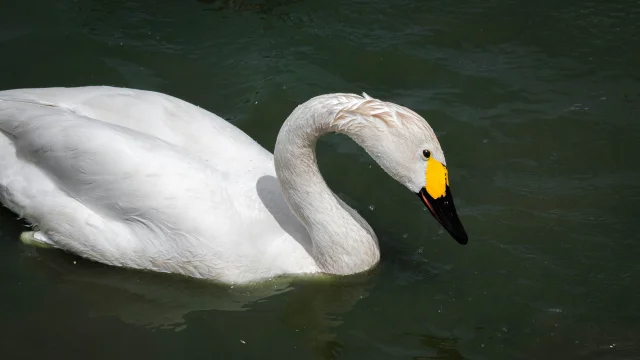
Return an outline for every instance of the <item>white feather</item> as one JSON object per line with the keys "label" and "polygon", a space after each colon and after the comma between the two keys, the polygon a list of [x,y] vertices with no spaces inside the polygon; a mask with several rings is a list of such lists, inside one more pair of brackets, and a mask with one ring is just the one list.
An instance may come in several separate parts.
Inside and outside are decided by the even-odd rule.
{"label": "white feather", "polygon": [[[402,127],[394,107],[365,95],[334,94],[317,97],[298,107],[282,127],[276,148],[276,166],[274,156],[237,128],[214,114],[170,96],[153,92],[105,87],[12,90],[0,92],[0,202],[38,227],[40,239],[70,252],[111,265],[176,273],[230,283],[246,283],[285,274],[305,274],[322,273],[347,274],[366,270],[377,263],[380,255],[375,234],[362,218],[329,190],[318,171],[313,146],[318,136],[327,131],[343,131],[367,148],[391,175],[411,189],[424,172],[424,167],[395,164],[396,160],[380,158],[380,153],[392,148],[389,142],[373,145],[374,138],[381,136],[380,124]],[[362,102],[371,102],[367,113],[361,108]]]}

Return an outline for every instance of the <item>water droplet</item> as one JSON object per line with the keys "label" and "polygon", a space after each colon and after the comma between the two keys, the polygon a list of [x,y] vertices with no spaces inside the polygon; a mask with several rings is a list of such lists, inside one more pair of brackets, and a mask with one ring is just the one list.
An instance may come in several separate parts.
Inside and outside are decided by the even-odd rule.
{"label": "water droplet", "polygon": [[409,234],[405,233],[401,236],[404,238],[408,238],[408,235]]}

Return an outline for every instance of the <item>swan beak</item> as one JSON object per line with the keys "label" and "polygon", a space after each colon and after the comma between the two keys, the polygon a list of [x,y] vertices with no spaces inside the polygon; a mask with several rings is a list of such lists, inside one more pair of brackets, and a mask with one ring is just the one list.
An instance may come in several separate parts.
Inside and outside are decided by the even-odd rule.
{"label": "swan beak", "polygon": [[464,245],[468,243],[468,237],[464,228],[457,214],[449,186],[447,184],[445,196],[435,199],[427,192],[426,188],[422,188],[418,194],[418,195],[434,217],[449,233],[458,243]]}
{"label": "swan beak", "polygon": [[435,218],[449,233],[459,244],[465,245],[468,241],[468,237],[464,228],[457,214],[448,181],[448,172],[445,166],[437,160],[429,158],[426,172],[426,186],[422,188],[417,194]]}

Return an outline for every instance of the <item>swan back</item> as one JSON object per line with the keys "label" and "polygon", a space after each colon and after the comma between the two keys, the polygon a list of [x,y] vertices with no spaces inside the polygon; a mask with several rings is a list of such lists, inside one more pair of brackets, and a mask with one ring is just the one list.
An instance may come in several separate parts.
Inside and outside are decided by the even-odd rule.
{"label": "swan back", "polygon": [[177,273],[229,282],[243,282],[288,273],[318,271],[305,246],[309,247],[308,234],[282,201],[280,188],[275,178],[272,155],[240,130],[215,115],[166,95],[127,89],[92,87],[71,89],[59,88],[0,91],[0,200],[14,211],[39,226],[40,231],[59,247],[94,260],[114,265]]}

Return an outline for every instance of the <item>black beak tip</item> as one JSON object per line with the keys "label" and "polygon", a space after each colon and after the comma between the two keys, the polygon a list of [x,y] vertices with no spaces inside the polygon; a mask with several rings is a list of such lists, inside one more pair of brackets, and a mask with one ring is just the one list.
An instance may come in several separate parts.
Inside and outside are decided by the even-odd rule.
{"label": "black beak tip", "polygon": [[468,242],[468,237],[466,233],[467,232],[462,231],[461,233],[457,234],[451,234],[458,243],[462,245],[466,245]]}
{"label": "black beak tip", "polygon": [[418,195],[434,217],[447,231],[456,242],[462,245],[466,245],[468,242],[468,236],[458,217],[451,193],[450,189],[447,185],[445,198],[433,199],[427,192],[425,188],[422,188]]}

